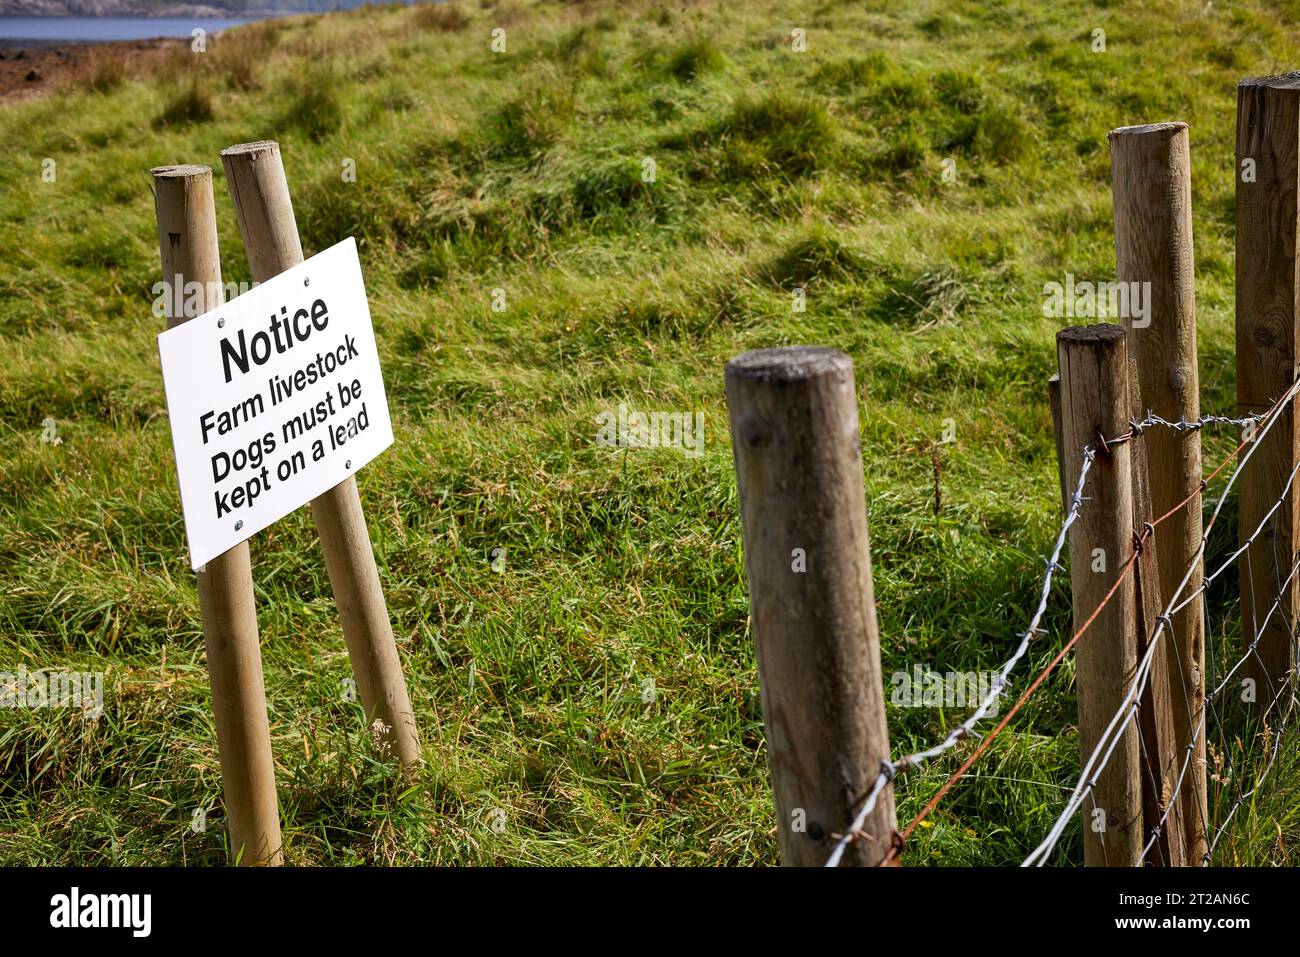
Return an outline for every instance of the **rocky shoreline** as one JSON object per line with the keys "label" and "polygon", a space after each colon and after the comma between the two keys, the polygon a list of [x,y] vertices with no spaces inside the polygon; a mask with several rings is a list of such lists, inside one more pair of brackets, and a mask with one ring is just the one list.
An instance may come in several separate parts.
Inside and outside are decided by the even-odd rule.
{"label": "rocky shoreline", "polygon": [[90,43],[36,45],[28,43],[17,49],[0,49],[0,109],[8,103],[44,95],[71,76],[90,67],[93,57],[108,48],[129,62],[160,56],[174,45],[188,43],[187,39],[161,38],[157,39]]}

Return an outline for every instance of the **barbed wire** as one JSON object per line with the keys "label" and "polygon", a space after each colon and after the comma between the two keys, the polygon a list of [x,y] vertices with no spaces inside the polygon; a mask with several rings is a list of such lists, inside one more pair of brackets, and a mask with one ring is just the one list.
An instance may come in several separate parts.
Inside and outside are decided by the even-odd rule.
{"label": "barbed wire", "polygon": [[[863,835],[862,828],[877,804],[881,793],[900,775],[945,753],[974,732],[974,726],[990,712],[1009,682],[1010,673],[1024,656],[1032,639],[1040,632],[1040,623],[1047,610],[1054,574],[1065,570],[1060,561],[1069,529],[1077,519],[1084,503],[1083,487],[1100,447],[1107,449],[1139,436],[1150,427],[1167,427],[1179,432],[1196,431],[1213,424],[1226,424],[1248,429],[1257,425],[1285,403],[1285,397],[1265,412],[1241,417],[1206,415],[1194,420],[1169,421],[1149,411],[1141,421],[1131,420],[1128,432],[1108,440],[1103,436],[1083,448],[1080,469],[1066,514],[1057,532],[1041,583],[1038,602],[1014,652],[1002,666],[988,693],[970,717],[955,728],[936,745],[895,760],[885,759],[850,826],[837,840],[825,866],[837,867],[849,844]],[[924,816],[985,750],[987,743],[982,742],[981,747],[946,784],[901,836],[904,840]],[[1055,667],[1064,654],[1083,634],[1122,582],[1122,577],[1049,668]],[[1046,676],[1045,672],[1028,690],[994,732],[999,732]],[[1153,527],[1185,505],[1206,487],[1203,480],[1200,488],[1181,503],[1148,526]],[[1141,538],[1121,571],[1121,577],[1130,574]],[[1289,393],[1293,397],[1300,384],[1299,380]]]}
{"label": "barbed wire", "polygon": [[[1176,781],[1164,811],[1153,828],[1152,833],[1137,862],[1140,866],[1154,844],[1174,805],[1174,800],[1181,791],[1199,736],[1205,729],[1207,721],[1207,709],[1217,698],[1240,667],[1254,654],[1269,622],[1281,606],[1282,594],[1300,569],[1299,556],[1279,588],[1277,596],[1246,650],[1236,661],[1216,687],[1207,694],[1194,715],[1189,712],[1188,726],[1196,725],[1185,749],[1185,755]],[[1207,851],[1201,862],[1208,865],[1213,849],[1213,844],[1207,832]],[[1266,710],[1270,710],[1280,696],[1280,690]],[[1227,824],[1226,820],[1219,831]]]}
{"label": "barbed wire", "polygon": [[1292,470],[1281,494],[1243,545],[1212,573],[1203,577],[1202,583],[1186,601],[1178,603],[1188,583],[1204,557],[1211,529],[1221,513],[1229,492],[1247,463],[1260,446],[1260,441],[1281,417],[1277,414],[1300,390],[1299,378],[1255,424],[1267,420],[1259,431],[1249,437],[1239,448],[1249,446],[1226,483],[1204,531],[1198,548],[1162,613],[1157,617],[1154,632],[1127,692],[1083,767],[1081,775],[1064,809],[1044,839],[1022,862],[1022,866],[1041,865],[1047,861],[1064,831],[1087,795],[1091,793],[1137,711],[1138,700],[1145,689],[1159,641],[1172,625],[1172,616],[1205,591],[1216,577],[1250,547],[1289,493],[1300,467],[1300,463]]}
{"label": "barbed wire", "polygon": [[[1203,558],[1210,531],[1222,508],[1228,493],[1247,462],[1259,446],[1258,441],[1278,419],[1274,418],[1258,436],[1229,479],[1203,534],[1200,546],[1164,611],[1157,617],[1155,630],[1128,690],[1084,765],[1079,781],[1064,810],[1040,845],[1022,862],[1022,866],[1045,863],[1065,829],[1087,795],[1092,792],[1137,712],[1139,701],[1145,690],[1160,640],[1170,625],[1174,606],[1191,577],[1197,565]],[[1271,507],[1243,545],[1236,551],[1214,572],[1206,576],[1189,601],[1208,588],[1213,579],[1251,545],[1285,498],[1285,490],[1283,496]],[[1299,462],[1286,483],[1286,491],[1290,489],[1300,468]],[[1300,381],[1288,393],[1293,396]],[[1176,607],[1183,608],[1186,602]]]}
{"label": "barbed wire", "polygon": [[896,761],[883,760],[881,769],[848,830],[839,837],[825,866],[836,867],[849,843],[860,835],[862,827],[876,806],[880,793],[901,773],[918,766],[947,751],[972,732],[974,725],[989,713],[1008,681],[1009,674],[1026,652],[1048,607],[1052,582],[1055,574],[1065,568],[1059,563],[1069,529],[1077,518],[1084,502],[1083,490],[1087,475],[1096,457],[1096,451],[1091,443],[1084,448],[1080,471],[1067,513],[1057,533],[1042,581],[1038,603],[1014,652],[1001,668],[989,691],[969,718],[954,729],[942,740],[931,748],[908,755]]}
{"label": "barbed wire", "polygon": [[[1022,707],[1082,637],[1133,570],[1140,549],[1157,526],[1187,506],[1204,491],[1209,481],[1219,474],[1250,439],[1247,438],[1207,476],[1198,484],[1198,488],[1165,513],[1144,526],[1111,588],[1094,610],[1048,665],[1043,669],[1002,720],[982,741],[969,758],[952,774],[931,799],[905,828],[886,856],[886,861],[896,857],[917,826],[931,813],[942,799],[982,756]],[[1131,421],[1129,431],[1113,440],[1104,441],[1107,446],[1142,435],[1146,428],[1155,425],[1169,426],[1180,432],[1202,428],[1209,423],[1230,424],[1250,428],[1263,419],[1267,412],[1239,418],[1215,415],[1171,423],[1149,412],[1147,418],[1140,422]]]}
{"label": "barbed wire", "polygon": [[1244,428],[1258,423],[1270,414],[1271,410],[1261,413],[1255,413],[1241,417],[1233,417],[1221,415],[1203,415],[1194,420],[1169,421],[1148,410],[1145,418],[1140,422],[1130,424],[1138,426],[1138,435],[1148,426],[1158,426],[1167,427],[1178,433],[1200,430],[1211,424],[1230,425]]}

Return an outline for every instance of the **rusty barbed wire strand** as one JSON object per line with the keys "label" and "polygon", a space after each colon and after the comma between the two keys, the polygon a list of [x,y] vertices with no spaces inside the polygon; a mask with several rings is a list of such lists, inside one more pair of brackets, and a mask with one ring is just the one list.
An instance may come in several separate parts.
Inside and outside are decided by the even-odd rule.
{"label": "rusty barbed wire strand", "polygon": [[[947,781],[900,834],[905,843],[916,828],[937,806],[942,799],[979,759],[1016,714],[1077,643],[1132,572],[1142,544],[1153,534],[1154,528],[1186,507],[1206,489],[1209,482],[1223,470],[1250,440],[1241,443],[1207,476],[1200,481],[1198,488],[1173,507],[1151,522],[1145,523],[1141,536],[1135,536],[1135,546],[1123,565],[1115,582],[1099,604],[1050,663],[1043,669],[1002,720],[981,742],[980,746]],[[1222,416],[1205,416],[1193,423],[1171,423],[1150,414],[1142,423],[1133,423],[1129,432],[1105,442],[1108,446],[1140,436],[1147,426],[1161,425],[1171,427],[1180,432],[1203,427],[1207,424],[1231,424],[1243,427],[1256,423],[1262,416],[1252,416],[1241,419],[1232,419]]]}
{"label": "rusty barbed wire strand", "polygon": [[1085,796],[1093,790],[1124,732],[1136,713],[1138,701],[1146,685],[1160,640],[1172,624],[1172,615],[1206,590],[1213,579],[1250,547],[1289,493],[1300,467],[1300,461],[1291,472],[1280,497],[1265,514],[1258,525],[1242,545],[1213,573],[1205,575],[1201,584],[1186,601],[1177,604],[1198,563],[1203,560],[1211,530],[1221,513],[1228,494],[1247,463],[1260,446],[1259,442],[1280,418],[1276,413],[1294,398],[1300,388],[1298,378],[1261,418],[1268,420],[1259,431],[1248,434],[1237,450],[1251,446],[1238,461],[1221,494],[1202,535],[1199,547],[1163,612],[1156,617],[1156,626],[1146,652],[1122,701],[1083,768],[1081,775],[1062,813],[1041,843],[1024,859],[1022,866],[1044,864]]}
{"label": "rusty barbed wire strand", "polygon": [[[1294,396],[1300,380],[1266,412],[1241,417],[1206,415],[1194,420],[1171,422],[1149,412],[1142,421],[1131,421],[1129,431],[1110,439],[1102,435],[1083,449],[1083,461],[1067,514],[1058,532],[1040,591],[1040,601],[1014,653],[1004,664],[989,693],[970,717],[950,733],[937,745],[894,761],[885,760],[850,827],[844,834],[835,835],[837,842],[825,866],[837,867],[848,844],[862,836],[861,829],[877,802],[880,793],[900,775],[949,750],[971,733],[975,724],[985,716],[1008,683],[1008,675],[1026,651],[1029,643],[1039,630],[1038,625],[1045,613],[1054,573],[1064,570],[1059,561],[1068,529],[1076,520],[1084,502],[1082,491],[1099,446],[1103,450],[1141,436],[1148,427],[1169,427],[1178,432],[1200,430],[1211,424],[1227,424],[1249,429],[1271,416]],[[1146,524],[1112,589],[1049,666],[1037,679],[978,749],[902,833],[896,832],[892,848],[881,863],[886,863],[900,854],[906,838],[960,778],[987,750],[988,746],[1081,637],[1131,572],[1142,543],[1158,525],[1186,506],[1205,490],[1207,486],[1255,436],[1250,435],[1186,498],[1154,521]]]}
{"label": "rusty barbed wire strand", "polygon": [[882,767],[862,801],[862,805],[846,832],[839,836],[825,866],[836,867],[849,843],[858,838],[867,818],[874,809],[880,794],[899,774],[918,766],[952,748],[972,730],[974,725],[986,715],[1006,684],[1010,672],[1025,653],[1047,608],[1054,573],[1062,569],[1060,559],[1068,530],[1077,518],[1083,504],[1083,489],[1087,476],[1097,453],[1090,444],[1084,448],[1082,464],[1070,506],[1057,534],[1041,586],[1039,603],[1014,653],[1004,664],[993,686],[972,715],[937,744],[928,749],[908,755],[896,761],[882,759]]}

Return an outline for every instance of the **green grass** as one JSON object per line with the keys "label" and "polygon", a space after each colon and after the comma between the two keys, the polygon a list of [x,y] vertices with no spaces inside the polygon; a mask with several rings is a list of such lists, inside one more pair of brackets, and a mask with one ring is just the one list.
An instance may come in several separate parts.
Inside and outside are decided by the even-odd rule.
{"label": "green grass", "polygon": [[[150,306],[159,270],[148,169],[181,162],[214,164],[225,279],[249,279],[217,152],[236,141],[279,139],[308,254],[355,234],[360,245],[397,439],[358,479],[427,754],[418,783],[405,787],[371,757],[361,714],[339,694],[349,666],[310,517],[301,509],[251,542],[288,860],[298,863],[756,864],[777,860],[722,379],[725,360],[749,348],[797,343],[836,345],[855,359],[885,671],[996,669],[1023,630],[1060,511],[1046,390],[1059,323],[1041,316],[1042,284],[1067,272],[1102,279],[1113,270],[1106,130],[1172,118],[1191,123],[1203,407],[1227,411],[1233,402],[1233,147],[1236,80],[1295,67],[1295,4],[942,2],[497,5],[489,1],[446,13],[392,6],[271,22],[211,38],[207,55],[180,49],[167,71],[118,78],[112,68],[54,96],[0,108],[0,342],[0,665],[107,671],[106,715],[91,725],[57,711],[0,711],[0,862],[91,864],[224,862],[219,772],[193,577],[188,568]],[[1072,666],[1067,662],[911,842],[907,864],[1017,864],[1048,829],[1079,769]],[[1289,863],[1300,832],[1293,744],[1221,844],[1221,863]],[[618,406],[705,413],[705,455],[597,447],[596,415]],[[965,713],[896,708],[888,715],[895,753],[932,744]],[[910,818],[974,745],[969,743],[898,785],[899,817]],[[1043,668],[1070,627],[1067,587],[1057,584],[1047,625],[1018,674]],[[1230,716],[1213,739],[1247,761],[1218,807],[1260,762],[1264,745]],[[1214,595],[1215,644],[1226,657],[1235,638],[1233,597]],[[957,441],[939,447],[944,508],[934,515],[932,452],[950,418]],[[1081,860],[1076,824],[1055,860]],[[193,808],[212,809],[206,833],[189,831]],[[507,53],[489,50],[493,27],[507,29]],[[41,442],[44,419],[54,418],[62,444]],[[1107,53],[1089,50],[1095,26],[1107,30]],[[807,31],[807,53],[790,50],[791,29]],[[1207,462],[1229,448],[1211,435]]]}

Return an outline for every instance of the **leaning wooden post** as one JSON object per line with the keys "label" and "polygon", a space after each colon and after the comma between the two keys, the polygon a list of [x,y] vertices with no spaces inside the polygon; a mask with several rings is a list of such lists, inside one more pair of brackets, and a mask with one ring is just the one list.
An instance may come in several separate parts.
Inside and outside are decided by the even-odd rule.
{"label": "leaning wooden post", "polygon": [[[1117,128],[1110,133],[1117,280],[1129,306],[1124,320],[1130,357],[1136,364],[1140,398],[1132,413],[1141,418],[1148,410],[1169,421],[1196,421],[1200,415],[1195,313],[1189,139],[1185,122]],[[1202,586],[1203,564],[1199,557],[1202,531],[1201,500],[1197,495],[1202,477],[1200,432],[1157,428],[1147,430],[1142,439],[1147,454],[1151,510],[1155,516],[1169,515],[1153,533],[1160,559],[1159,608],[1169,608],[1189,566],[1192,570],[1182,593],[1193,594]],[[1172,630],[1164,639],[1173,753],[1180,769],[1190,744],[1194,752],[1179,796],[1188,858],[1199,864],[1206,851],[1206,734],[1191,742],[1205,701],[1203,603],[1194,601],[1172,618]]]}
{"label": "leaning wooden post", "polygon": [[[312,513],[318,531],[358,690],[368,722],[381,721],[381,745],[408,768],[421,760],[418,734],[355,480],[351,476],[311,502]],[[278,144],[267,141],[232,146],[221,154],[250,270],[255,281],[265,281],[304,260]]]}
{"label": "leaning wooden post", "polygon": [[[1116,438],[1128,430],[1129,403],[1128,362],[1123,329],[1113,324],[1066,328],[1057,335],[1065,475],[1079,476],[1085,446],[1099,444],[1099,437]],[[1130,444],[1120,443],[1098,450],[1082,491],[1086,502],[1069,534],[1071,578],[1074,618],[1080,623],[1102,605],[1133,549],[1134,518]],[[1137,660],[1137,596],[1133,574],[1127,575],[1076,648],[1080,749],[1085,762],[1097,746],[1135,676]],[[1096,785],[1081,811],[1086,865],[1130,866],[1138,861],[1144,839],[1141,773],[1137,722],[1129,721],[1105,768],[1096,775]]]}
{"label": "leaning wooden post", "polygon": [[[242,543],[206,563],[197,573],[197,588],[205,638],[207,665],[210,679],[232,859],[243,865],[282,863],[281,834],[248,544]],[[224,299],[220,267],[211,169],[204,166],[174,166],[153,169],[157,222],[169,328],[221,305]],[[202,296],[197,308],[187,314],[188,288]]]}
{"label": "leaning wooden post", "polygon": [[[1296,378],[1297,321],[1297,231],[1300,134],[1300,76],[1243,79],[1238,89],[1236,169],[1236,339],[1238,411],[1243,415],[1264,412],[1291,386]],[[1256,653],[1250,656],[1249,675],[1255,679],[1256,705],[1266,707],[1282,696],[1295,664],[1292,630],[1298,609],[1297,576],[1288,578],[1295,558],[1299,493],[1293,488],[1253,545],[1238,559],[1244,645],[1250,644],[1262,628]],[[1283,493],[1297,462],[1297,421],[1293,401],[1279,410],[1277,422],[1261,440],[1239,478],[1238,509],[1239,539],[1243,544]],[[1280,608],[1265,624],[1263,620],[1280,592]]]}
{"label": "leaning wooden post", "polygon": [[[825,864],[839,834],[845,833],[889,755],[852,363],[845,354],[828,348],[794,347],[753,351],[733,359],[726,367],[726,380],[762,706],[783,863],[797,867]],[[863,828],[866,837],[849,844],[843,863],[876,866],[891,848],[896,822],[892,787],[885,786]]]}

